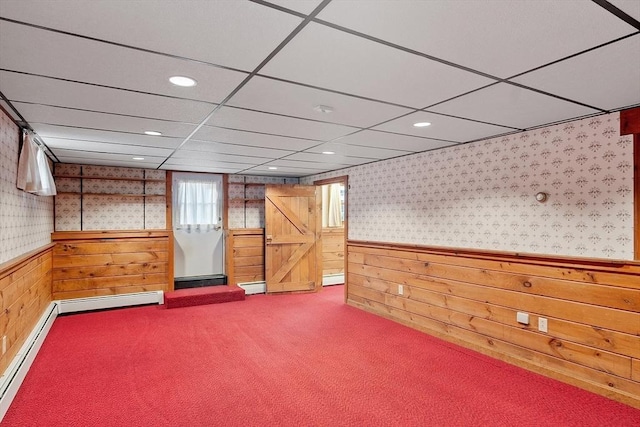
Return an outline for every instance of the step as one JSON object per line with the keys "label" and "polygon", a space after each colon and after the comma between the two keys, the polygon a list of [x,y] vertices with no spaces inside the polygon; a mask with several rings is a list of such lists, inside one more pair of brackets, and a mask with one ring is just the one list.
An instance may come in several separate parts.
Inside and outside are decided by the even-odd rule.
{"label": "step", "polygon": [[241,301],[245,299],[245,292],[242,288],[235,286],[220,285],[218,286],[213,286],[184,289],[168,292],[164,294],[164,304],[167,309],[172,308],[184,307],[200,305],[221,303],[235,301]]}

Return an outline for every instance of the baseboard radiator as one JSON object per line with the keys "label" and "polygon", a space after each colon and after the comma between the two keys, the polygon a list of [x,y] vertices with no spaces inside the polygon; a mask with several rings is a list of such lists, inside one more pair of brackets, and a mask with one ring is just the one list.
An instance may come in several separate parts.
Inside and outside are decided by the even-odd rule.
{"label": "baseboard radiator", "polygon": [[52,302],[47,308],[37,323],[35,327],[0,379],[0,421],[2,420],[25,377],[29,369],[58,314],[57,304]]}
{"label": "baseboard radiator", "polygon": [[4,373],[0,378],[0,422],[2,421],[38,352],[56,318],[59,314],[95,310],[150,304],[164,304],[164,293],[160,291],[127,294],[95,297],[53,301],[47,308],[22,347]]}

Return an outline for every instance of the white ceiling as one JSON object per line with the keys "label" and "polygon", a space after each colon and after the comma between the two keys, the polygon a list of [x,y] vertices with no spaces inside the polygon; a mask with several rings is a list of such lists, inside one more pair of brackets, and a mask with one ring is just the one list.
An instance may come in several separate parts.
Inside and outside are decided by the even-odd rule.
{"label": "white ceiling", "polygon": [[[111,0],[0,0],[0,104],[15,120],[35,130],[55,161],[194,171],[299,177],[477,140],[640,105],[640,0],[466,0],[270,0],[115,1]],[[173,86],[167,80],[173,74],[192,77],[199,83],[190,89]],[[420,120],[433,123],[424,129],[411,126]],[[331,114],[314,110],[318,105],[332,107]],[[143,135],[146,130],[161,131],[163,136]]]}

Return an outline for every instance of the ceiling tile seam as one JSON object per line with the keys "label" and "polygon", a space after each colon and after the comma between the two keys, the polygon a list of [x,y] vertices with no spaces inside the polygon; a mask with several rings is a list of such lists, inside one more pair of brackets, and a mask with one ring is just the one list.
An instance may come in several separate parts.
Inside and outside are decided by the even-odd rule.
{"label": "ceiling tile seam", "polygon": [[422,111],[437,115],[464,120],[477,123],[511,129],[517,131],[521,131],[524,129],[512,126],[500,124],[474,119],[453,115],[440,112],[423,110]]}
{"label": "ceiling tile seam", "polygon": [[150,120],[159,121],[169,123],[189,125],[195,126],[197,123],[166,119],[154,117],[141,116],[129,114],[118,113],[96,110],[81,108],[50,104],[19,100],[13,100],[14,103],[26,104],[29,105],[49,107],[68,110],[101,114],[122,117]]}
{"label": "ceiling tile seam", "polygon": [[[58,158],[48,145],[36,134],[31,126],[15,107],[10,100],[6,97],[2,91],[0,91],[0,98],[16,115],[21,120],[17,121],[13,119],[12,115],[7,112],[7,115],[19,128],[22,131],[26,130],[32,132],[34,136],[45,149],[45,153],[49,159],[55,162],[59,162]],[[5,111],[1,105],[0,110]]]}
{"label": "ceiling tile seam", "polygon": [[261,0],[250,0],[248,1],[259,5],[268,7],[275,10],[296,16],[303,19],[307,17],[308,15],[285,7],[283,6],[268,2]]}
{"label": "ceiling tile seam", "polygon": [[489,84],[463,93],[441,101],[435,102],[437,103],[432,104],[420,109],[419,111],[424,111],[428,109],[447,102],[460,98],[465,96],[479,91],[499,84],[501,82],[493,82]]}
{"label": "ceiling tile seam", "polygon": [[639,30],[640,30],[640,22],[608,1],[604,0],[591,0],[623,21]]}
{"label": "ceiling tile seam", "polygon": [[[121,143],[109,141],[102,141],[90,139],[81,139],[65,137],[51,136],[46,136],[46,138],[74,142],[86,142],[119,147],[141,148],[143,149],[147,148],[156,149],[171,150],[171,148],[160,147],[156,145],[133,144],[129,143]],[[71,148],[59,147],[57,149],[69,149]],[[81,149],[77,151],[82,151]]]}
{"label": "ceiling tile seam", "polygon": [[131,89],[108,85],[99,84],[99,83],[86,82],[58,77],[21,71],[2,68],[0,68],[0,72],[6,72],[37,77],[54,80],[67,82],[71,83],[103,88],[145,95],[156,96],[170,99],[190,101],[211,105],[217,105],[217,103],[212,101],[207,101],[189,98],[180,97],[172,95],[162,94]]}
{"label": "ceiling tile seam", "polygon": [[376,129],[367,129],[376,132],[394,135],[403,136],[410,136],[408,137],[423,139],[429,141],[435,141],[456,144],[461,144],[465,142],[451,140],[424,136],[420,136],[412,134],[405,134],[386,130]]}
{"label": "ceiling tile seam", "polygon": [[478,70],[440,58],[400,45],[354,30],[326,21],[314,17],[313,22],[353,35],[383,45],[436,62],[464,71],[497,81],[501,83],[504,79]]}
{"label": "ceiling tile seam", "polygon": [[518,87],[522,89],[528,90],[544,95],[561,100],[572,103],[604,113],[608,112],[608,110],[590,105],[579,101],[573,100],[569,98],[558,95],[542,90],[538,89],[522,84],[515,82],[509,81],[505,81],[505,83],[514,86]]}
{"label": "ceiling tile seam", "polygon": [[288,135],[275,134],[266,132],[255,131],[235,128],[229,127],[208,125],[204,125],[205,127],[222,129],[235,131],[261,135],[272,136],[291,139],[307,141],[318,142],[327,142],[327,141],[319,139],[292,136]]}
{"label": "ceiling tile seam", "polygon": [[307,121],[317,123],[333,125],[337,125],[354,128],[361,129],[364,127],[356,125],[328,121],[316,119],[305,117],[295,116],[287,114],[271,112],[270,111],[260,110],[249,108],[237,106],[225,105],[225,108],[227,108],[239,110],[259,113],[276,116],[287,118]]}
{"label": "ceiling tile seam", "polygon": [[[263,147],[259,147],[245,144],[233,143],[216,140],[209,140],[193,139],[190,141],[203,143],[208,144],[219,144],[223,145],[249,149],[262,148],[279,151],[289,152],[293,152],[294,150],[283,149],[281,148]],[[200,150],[196,150],[185,148],[181,150],[192,151],[212,152],[214,151]],[[225,153],[218,153],[221,154],[227,154]]]}
{"label": "ceiling tile seam", "polygon": [[[94,131],[114,133],[140,136],[144,136],[143,134],[135,132],[119,130],[107,129],[88,127],[68,125],[54,123],[35,121],[31,123],[49,126],[70,128],[72,129],[76,129]],[[182,137],[177,136],[163,135],[158,138],[176,139],[180,139]],[[93,142],[99,142],[101,141],[90,140]],[[52,137],[51,135],[47,137]]]}
{"label": "ceiling tile seam", "polygon": [[280,82],[308,88],[318,90],[335,94],[372,102],[379,103],[391,106],[403,108],[418,111],[416,107],[409,106],[388,101],[372,98],[350,93],[304,83],[286,79],[268,75],[259,73],[256,76]]}
{"label": "ceiling tile seam", "polygon": [[171,154],[166,158],[164,162],[160,164],[159,168],[169,159],[185,144],[190,140],[193,136],[211,117],[234,96],[274,57],[316,16],[331,0],[323,0],[321,4],[316,7],[312,13],[293,29],[291,33],[280,42],[276,48],[271,52],[267,56],[258,66],[223,99],[197,126]]}
{"label": "ceiling tile seam", "polygon": [[[268,159],[272,161],[273,157],[266,156],[250,155],[239,154],[219,153],[214,151],[196,150],[183,149],[179,152],[184,153],[205,154],[209,154],[219,156],[229,156],[240,157],[250,159]],[[172,157],[178,159],[186,157]],[[244,163],[242,162],[234,162],[237,163]],[[229,161],[233,163],[233,161]]]}
{"label": "ceiling tile seam", "polygon": [[200,64],[245,74],[249,73],[248,71],[209,62],[167,53],[121,43],[70,32],[27,22],[17,20],[0,16],[0,21],[4,21],[60,34],[106,44],[137,51],[166,57]]}
{"label": "ceiling tile seam", "polygon": [[539,70],[547,67],[579,56],[593,51],[613,44],[624,40],[632,37],[640,35],[640,31],[638,31],[609,41],[584,50],[578,52],[542,65],[520,73],[516,74],[505,79],[508,81]]}

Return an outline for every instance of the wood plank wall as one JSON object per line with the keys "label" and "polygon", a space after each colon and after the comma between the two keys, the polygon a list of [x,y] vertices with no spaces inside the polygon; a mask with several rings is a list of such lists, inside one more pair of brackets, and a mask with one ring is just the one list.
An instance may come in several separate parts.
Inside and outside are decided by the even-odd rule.
{"label": "wood plank wall", "polygon": [[16,259],[0,265],[0,340],[6,335],[6,352],[0,356],[0,372],[4,372],[22,346],[40,318],[52,300],[51,290],[52,280],[52,255],[53,243],[37,250],[28,253]]}
{"label": "wood plank wall", "polygon": [[110,295],[159,290],[168,291],[173,289],[173,278],[170,271],[169,264],[174,261],[169,259],[171,231],[145,231],[53,232],[52,239],[55,244],[53,252],[53,300]]}
{"label": "wood plank wall", "polygon": [[[628,404],[640,408],[640,263],[523,255],[348,241],[348,303],[458,344]],[[516,322],[516,311],[530,313],[530,323],[527,327]],[[538,317],[548,318],[548,333],[538,332]],[[399,285],[403,286],[403,296],[399,291]]]}
{"label": "wood plank wall", "polygon": [[260,228],[249,228],[245,229],[231,229],[226,231],[226,267],[228,284],[234,284],[259,281],[265,281],[265,269],[264,252],[265,248],[264,233],[264,229]]}
{"label": "wood plank wall", "polygon": [[340,227],[322,228],[322,240],[323,262],[323,274],[326,275],[344,273],[344,265],[345,261],[344,254],[344,228]]}

